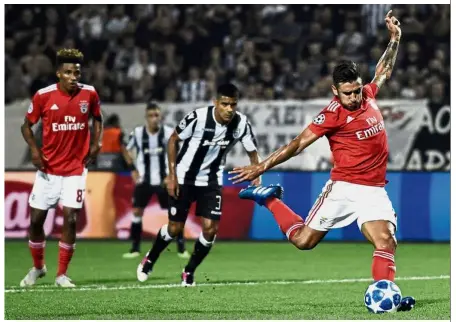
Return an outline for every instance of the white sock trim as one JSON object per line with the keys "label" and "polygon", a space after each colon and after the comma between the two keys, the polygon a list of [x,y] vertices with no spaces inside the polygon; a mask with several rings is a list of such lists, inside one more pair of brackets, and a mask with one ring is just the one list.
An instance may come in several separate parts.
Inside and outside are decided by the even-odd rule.
{"label": "white sock trim", "polygon": [[161,237],[166,241],[170,241],[174,238],[173,237],[169,235],[168,230],[168,226],[166,223],[165,226],[164,224],[160,230]]}
{"label": "white sock trim", "polygon": [[142,216],[137,216],[133,215],[132,218],[131,222],[134,223],[141,223],[142,221]]}
{"label": "white sock trim", "polygon": [[215,241],[216,237],[215,235],[213,241],[208,241],[204,238],[203,233],[200,233],[200,235],[198,239],[199,239],[200,243],[206,247],[210,247]]}

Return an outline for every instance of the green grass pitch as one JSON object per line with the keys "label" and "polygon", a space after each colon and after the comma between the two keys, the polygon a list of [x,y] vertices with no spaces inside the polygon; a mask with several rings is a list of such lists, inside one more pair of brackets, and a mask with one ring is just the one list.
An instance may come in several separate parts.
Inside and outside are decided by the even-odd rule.
{"label": "green grass pitch", "polygon": [[[32,288],[24,291],[17,286],[32,264],[26,241],[5,241],[5,319],[346,319],[450,319],[450,244],[401,244],[396,254],[397,282],[403,294],[415,296],[417,304],[413,311],[379,315],[368,313],[363,303],[364,292],[369,283],[372,249],[368,243],[323,243],[313,250],[305,252],[296,249],[286,242],[266,243],[217,242],[209,255],[196,272],[197,288],[179,288],[180,274],[187,261],[177,258],[175,244],[171,244],[168,250],[163,253],[148,281],[140,284],[136,279],[136,268],[140,259],[122,259],[121,254],[129,248],[128,242],[79,242],[68,273],[77,286],[74,290],[53,288],[57,262],[57,242],[47,242],[45,257],[49,273]],[[142,243],[144,252],[151,244],[150,240]],[[192,244],[188,243],[187,248],[191,250]]]}

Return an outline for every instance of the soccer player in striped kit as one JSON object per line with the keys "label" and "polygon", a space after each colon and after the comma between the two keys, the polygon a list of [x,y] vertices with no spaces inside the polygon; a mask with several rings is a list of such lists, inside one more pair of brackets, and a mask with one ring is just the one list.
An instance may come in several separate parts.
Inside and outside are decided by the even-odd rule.
{"label": "soccer player in striped kit", "polygon": [[[168,141],[174,129],[162,123],[162,116],[160,106],[153,102],[148,102],[145,112],[146,124],[136,127],[132,132],[126,147],[127,151],[135,150],[136,154],[135,163],[129,154],[124,156],[132,171],[132,178],[135,183],[135,187],[133,195],[133,214],[130,233],[130,237],[132,244],[130,251],[124,254],[122,258],[137,258],[140,254],[140,247],[142,230],[142,217],[145,208],[148,204],[153,195],[157,195],[160,206],[164,209],[168,209],[168,194],[166,188],[168,172],[167,149]],[[186,259],[190,257],[189,253],[185,248],[185,242],[183,232],[180,232],[176,238],[179,257]]]}

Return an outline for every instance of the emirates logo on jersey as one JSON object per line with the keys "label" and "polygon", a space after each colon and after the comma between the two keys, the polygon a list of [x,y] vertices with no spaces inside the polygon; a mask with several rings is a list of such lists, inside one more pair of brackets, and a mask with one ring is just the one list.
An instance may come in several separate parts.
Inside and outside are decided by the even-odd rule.
{"label": "emirates logo on jersey", "polygon": [[319,125],[323,124],[325,120],[325,115],[323,114],[322,114],[318,115],[318,116],[314,118],[313,123],[317,125]]}
{"label": "emirates logo on jersey", "polygon": [[65,123],[52,123],[52,131],[54,132],[69,131],[73,131],[82,130],[86,129],[86,125],[87,124],[83,123],[76,122],[76,117],[72,116],[65,116],[64,119]]}

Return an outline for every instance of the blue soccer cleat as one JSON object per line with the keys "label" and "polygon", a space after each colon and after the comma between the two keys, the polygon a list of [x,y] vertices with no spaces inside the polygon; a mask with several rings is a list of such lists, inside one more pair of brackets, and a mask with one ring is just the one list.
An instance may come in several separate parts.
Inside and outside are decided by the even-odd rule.
{"label": "blue soccer cleat", "polygon": [[401,298],[401,302],[400,305],[397,311],[409,311],[413,309],[415,305],[416,301],[414,298],[414,297],[409,296]]}
{"label": "blue soccer cleat", "polygon": [[252,200],[256,202],[260,205],[264,206],[266,200],[272,197],[280,199],[284,198],[283,197],[283,191],[284,193],[283,187],[278,184],[276,185],[270,185],[266,187],[260,186],[250,186],[244,189],[239,192],[239,197],[242,199],[248,199]]}

